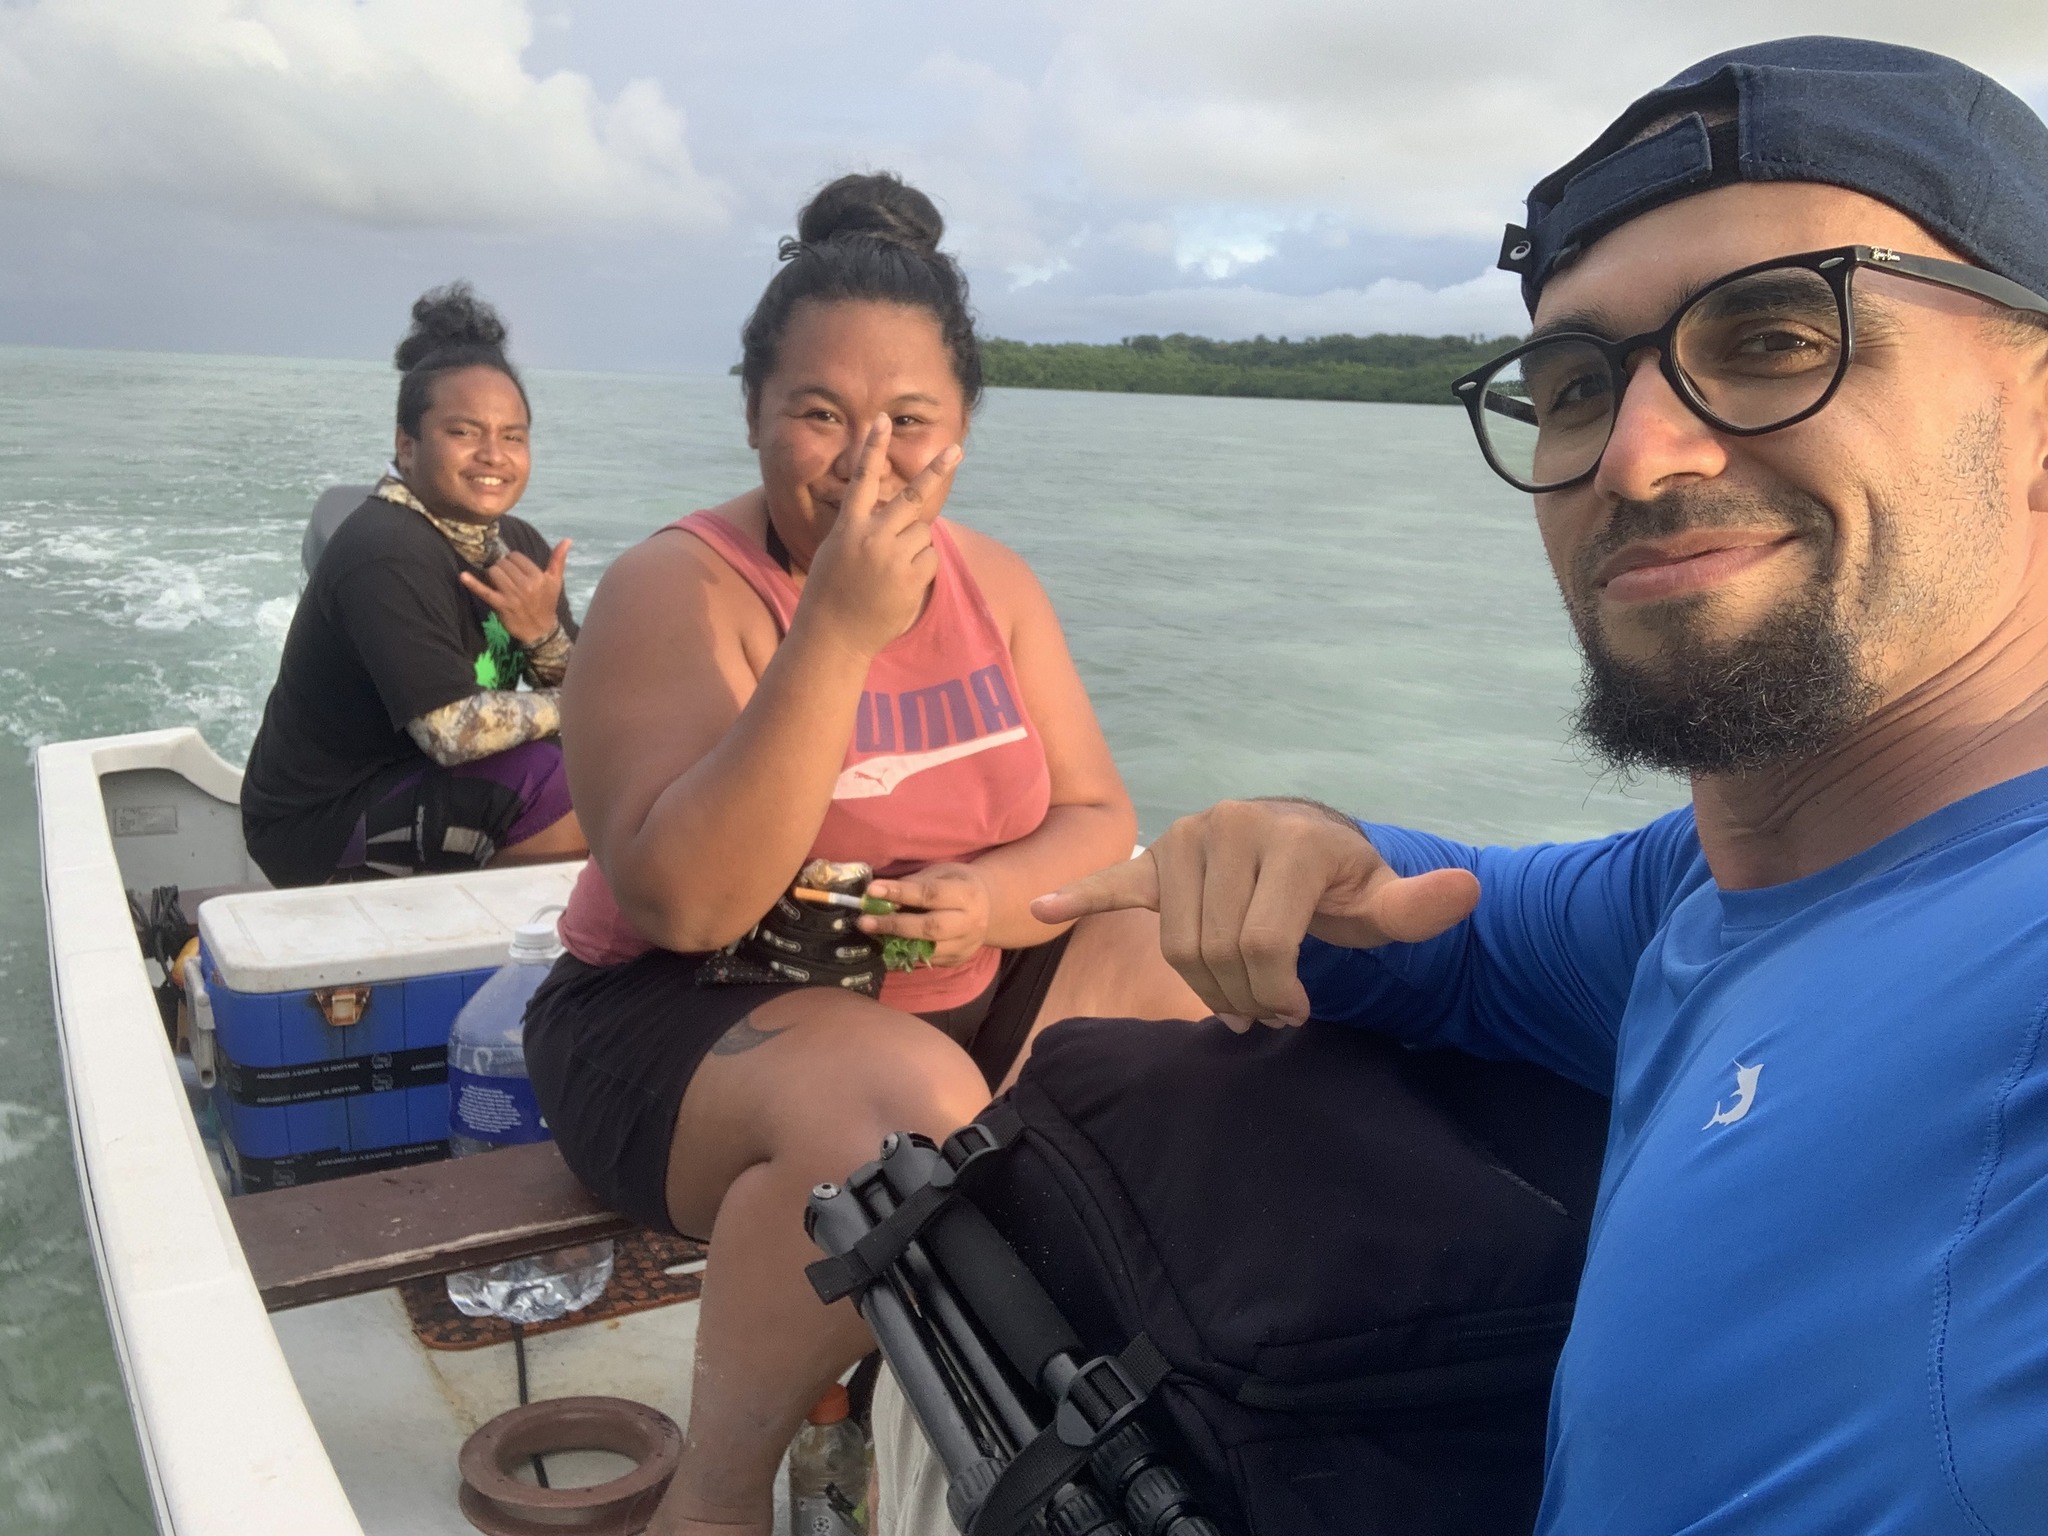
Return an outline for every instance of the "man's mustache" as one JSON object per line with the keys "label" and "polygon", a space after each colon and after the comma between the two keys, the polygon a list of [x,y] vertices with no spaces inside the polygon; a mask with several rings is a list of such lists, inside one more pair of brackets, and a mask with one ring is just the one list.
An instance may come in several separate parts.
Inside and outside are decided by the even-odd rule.
{"label": "man's mustache", "polygon": [[1633,543],[1711,528],[1777,529],[1790,536],[1830,532],[1834,523],[1825,506],[1814,498],[1790,490],[1774,496],[1719,490],[1709,493],[1680,489],[1648,501],[1618,501],[1606,524],[1581,548],[1572,565],[1578,591],[1591,591],[1594,571],[1614,553]]}

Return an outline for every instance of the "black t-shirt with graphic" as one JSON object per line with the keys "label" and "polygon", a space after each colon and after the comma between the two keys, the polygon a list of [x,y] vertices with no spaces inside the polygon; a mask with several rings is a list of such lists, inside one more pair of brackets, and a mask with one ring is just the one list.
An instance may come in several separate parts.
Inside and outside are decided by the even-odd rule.
{"label": "black t-shirt with graphic", "polygon": [[[373,496],[342,522],[323,551],[289,627],[280,665],[248,763],[241,796],[245,836],[258,862],[277,883],[313,883],[331,875],[362,810],[407,774],[431,764],[404,728],[408,722],[486,688],[516,688],[525,656],[494,613],[457,579],[466,566],[445,537],[418,511]],[[506,546],[545,566],[550,546],[530,524],[507,514],[496,524]],[[565,595],[558,614],[568,633],[576,632]]]}

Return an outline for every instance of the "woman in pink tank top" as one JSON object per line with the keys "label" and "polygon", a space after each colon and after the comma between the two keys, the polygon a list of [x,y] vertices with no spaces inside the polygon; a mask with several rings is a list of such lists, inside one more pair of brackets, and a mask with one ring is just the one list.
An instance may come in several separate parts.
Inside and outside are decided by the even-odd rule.
{"label": "woman in pink tank top", "polygon": [[[849,1303],[822,1307],[801,1274],[813,1257],[800,1217],[808,1190],[869,1160],[888,1131],[944,1136],[978,1112],[1047,1020],[1079,1014],[1196,1018],[1206,1011],[1162,959],[1150,913],[1103,914],[1063,930],[1032,919],[1029,900],[1129,854],[1136,820],[1044,592],[1016,554],[941,515],[982,378],[959,269],[936,246],[943,225],[929,200],[890,176],[854,176],[818,193],[743,335],[746,423],[763,475],[760,488],[674,523],[616,561],[591,604],[564,699],[564,743],[574,800],[593,852],[561,926],[570,949],[528,1011],[527,1057],[542,1106],[567,1162],[601,1197],[650,1225],[710,1238],[686,1453],[652,1531],[767,1532],[777,1458],[824,1387],[872,1345]],[[871,864],[874,893],[912,909],[881,917],[839,914],[826,959],[891,936],[931,941],[930,965],[886,976],[877,999],[835,985],[735,984],[730,945],[819,915],[789,898],[798,871],[815,858]]]}

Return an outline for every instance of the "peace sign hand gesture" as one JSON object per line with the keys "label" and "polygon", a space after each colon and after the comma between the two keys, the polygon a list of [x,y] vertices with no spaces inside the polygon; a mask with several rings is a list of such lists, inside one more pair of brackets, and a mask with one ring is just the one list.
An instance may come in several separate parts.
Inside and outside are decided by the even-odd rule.
{"label": "peace sign hand gesture", "polygon": [[893,424],[883,415],[867,431],[837,517],[810,564],[799,608],[815,623],[822,623],[859,654],[874,655],[907,631],[916,620],[940,564],[931,528],[940,514],[963,450],[956,444],[945,447],[886,502],[879,495],[887,467]]}
{"label": "peace sign hand gesture", "polygon": [[559,606],[567,557],[573,541],[566,538],[555,546],[544,569],[525,555],[513,550],[486,569],[481,577],[468,569],[459,574],[464,587],[497,613],[508,634],[521,646],[532,647],[548,637],[559,625]]}

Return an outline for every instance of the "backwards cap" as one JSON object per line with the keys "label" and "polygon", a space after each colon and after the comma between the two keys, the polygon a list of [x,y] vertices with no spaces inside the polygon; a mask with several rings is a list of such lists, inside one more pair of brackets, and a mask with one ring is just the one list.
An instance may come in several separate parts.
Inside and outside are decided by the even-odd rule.
{"label": "backwards cap", "polygon": [[[1588,149],[1538,183],[1527,198],[1528,227],[1509,225],[1498,265],[1521,276],[1523,297],[1533,316],[1543,284],[1569,259],[1611,229],[1655,207],[1728,183],[1743,181],[1815,182],[1845,187],[1892,204],[1987,269],[2048,297],[2048,126],[2025,102],[1987,76],[1939,54],[1864,40],[1811,35],[1759,44],[1712,56],[1634,102]],[[1665,119],[1671,123],[1638,141],[1646,128]]]}

